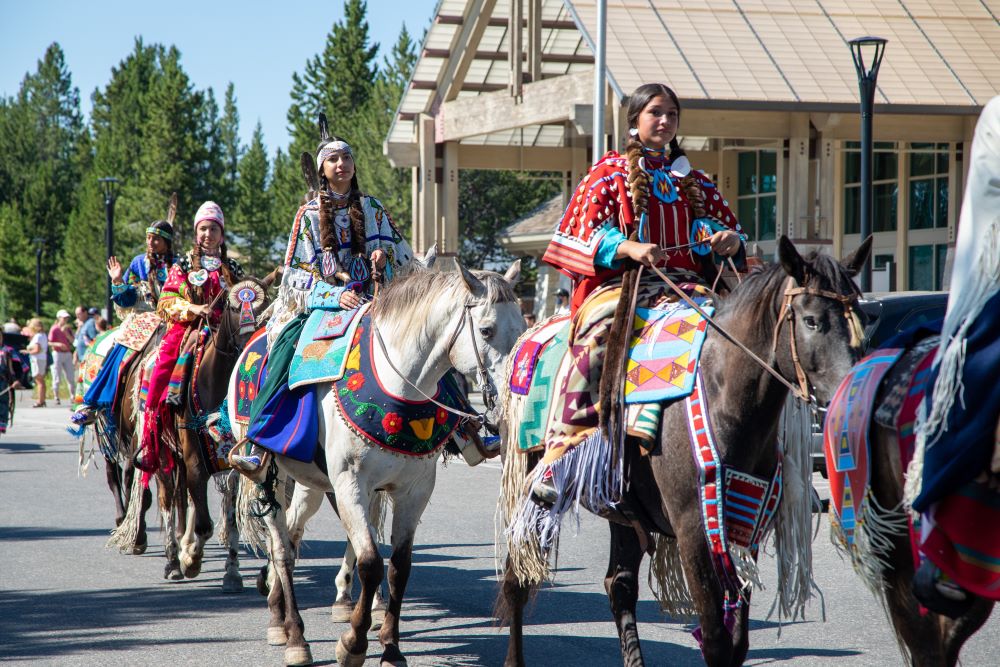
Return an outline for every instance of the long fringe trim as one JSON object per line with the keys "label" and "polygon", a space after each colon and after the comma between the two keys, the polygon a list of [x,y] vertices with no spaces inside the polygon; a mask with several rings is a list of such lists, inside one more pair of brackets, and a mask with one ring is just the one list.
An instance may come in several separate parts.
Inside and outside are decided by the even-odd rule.
{"label": "long fringe trim", "polygon": [[[557,544],[564,515],[572,510],[579,530],[579,511],[581,503],[592,512],[599,514],[612,508],[621,499],[622,473],[624,448],[618,448],[618,461],[612,461],[613,445],[598,428],[591,435],[556,461],[548,465],[538,465],[529,477],[529,486],[548,472],[552,474],[552,481],[558,493],[558,500],[552,508],[546,510],[535,503],[524,493],[511,523],[507,529],[508,547],[515,573],[522,585],[534,585],[542,582],[537,577],[543,570],[547,573],[547,557]],[[517,562],[527,566],[523,571],[518,569]]]}
{"label": "long fringe trim", "polygon": [[258,485],[241,474],[237,473],[238,477],[235,509],[235,522],[242,544],[253,553],[257,555],[267,555],[268,532],[261,515],[260,500],[263,494]]}
{"label": "long fringe trim", "polygon": [[[778,588],[776,595],[768,614],[768,619],[776,611],[780,630],[783,621],[804,618],[806,605],[815,593],[823,601],[822,593],[814,581],[812,565],[812,540],[815,533],[812,528],[811,459],[811,415],[808,409],[789,394],[782,414],[779,435],[783,456],[783,488],[774,523],[774,543]],[[821,613],[825,621],[825,604]]]}
{"label": "long fringe trim", "polygon": [[[908,509],[916,520],[918,513],[912,512],[912,503],[920,494],[922,490],[922,476],[927,438],[925,433],[918,429],[916,435],[913,456],[904,474],[903,505]],[[925,417],[926,405],[922,401],[917,409],[917,424],[921,423]]]}
{"label": "long fringe trim", "polygon": [[[970,304],[964,313],[958,315],[961,319],[948,339],[943,338],[935,362],[939,370],[934,386],[930,412],[923,421],[918,421],[917,429],[928,441],[927,446],[932,446],[940,434],[947,429],[947,418],[957,398],[964,407],[964,387],[962,380],[966,354],[966,338],[968,330],[972,326],[985,305],[998,292],[997,279],[1000,272],[1000,218],[993,220],[988,232],[981,237],[979,253],[976,270],[970,272],[970,278],[960,294],[962,304]],[[950,324],[946,315],[945,327]]]}
{"label": "long fringe trim", "polygon": [[135,470],[133,475],[127,512],[121,523],[113,530],[106,544],[106,548],[116,548],[121,552],[127,552],[132,550],[138,537],[144,487],[142,483],[140,471]]}
{"label": "long fringe trim", "polygon": [[662,612],[678,620],[693,621],[698,615],[697,609],[691,596],[684,575],[680,553],[676,538],[654,533],[655,552],[650,563],[648,578],[648,585]]}
{"label": "long fringe trim", "polygon": [[834,514],[830,514],[831,532],[831,541],[840,553],[848,557],[855,571],[870,591],[885,605],[884,593],[885,583],[883,573],[890,568],[889,557],[893,547],[893,538],[907,535],[908,528],[908,516],[902,503],[892,508],[886,508],[880,505],[870,490],[865,495],[864,506],[854,532],[854,543],[851,548],[846,544],[841,527]]}

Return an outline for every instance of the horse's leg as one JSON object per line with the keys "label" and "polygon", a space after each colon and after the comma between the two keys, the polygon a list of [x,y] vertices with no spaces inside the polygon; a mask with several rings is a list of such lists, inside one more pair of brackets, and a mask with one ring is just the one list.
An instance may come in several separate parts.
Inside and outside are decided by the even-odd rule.
{"label": "horse's leg", "polygon": [[109,488],[113,496],[115,507],[115,525],[119,526],[124,519],[127,511],[125,495],[129,491],[123,488],[123,476],[121,467],[117,460],[109,458],[105,456],[106,468],[106,477]]}
{"label": "horse's leg", "polygon": [[500,594],[495,611],[496,616],[509,624],[509,635],[508,648],[503,667],[524,667],[525,663],[523,647],[523,612],[531,594],[531,588],[521,584],[514,573],[509,556],[505,564],[504,577]]}
{"label": "horse's leg", "polygon": [[941,616],[941,620],[943,633],[945,658],[944,663],[947,667],[952,667],[958,663],[960,651],[966,640],[979,630],[988,619],[991,614],[994,602],[983,598],[978,598],[971,608],[959,618],[953,620]]}
{"label": "horse's leg", "polygon": [[275,503],[274,511],[267,512],[264,517],[264,522],[268,532],[268,545],[271,575],[269,579],[270,589],[267,597],[270,619],[267,634],[267,640],[270,645],[285,645],[284,658],[285,665],[307,665],[313,663],[310,649],[304,638],[304,624],[298,609],[293,586],[294,552],[288,532],[285,511],[280,503]]}
{"label": "horse's leg", "polygon": [[639,571],[643,554],[636,531],[631,527],[611,522],[611,545],[608,569],[604,582],[619,635],[624,667],[639,667],[644,664],[641,652],[636,620],[636,607],[639,590]]}
{"label": "horse's leg", "polygon": [[238,492],[239,473],[232,469],[226,475],[223,487],[223,501],[222,506],[227,538],[227,556],[223,581],[223,593],[243,593],[243,581],[239,568],[239,532],[236,520],[236,507]]}
{"label": "horse's leg", "polygon": [[733,662],[734,648],[732,638],[724,623],[723,597],[704,536],[701,519],[696,506],[689,511],[683,512],[680,517],[670,516],[671,522],[675,529],[685,577],[695,607],[698,611],[703,657],[708,667],[729,667]]}
{"label": "horse's leg", "polygon": [[744,595],[745,596],[744,603],[740,606],[734,627],[732,636],[733,648],[733,655],[731,661],[732,667],[738,667],[745,662],[749,647],[750,602],[752,593],[752,589],[748,588]]}
{"label": "horse's leg", "polygon": [[331,609],[331,618],[334,623],[348,622],[354,609],[354,602],[352,596],[352,592],[354,577],[354,572],[357,562],[356,554],[351,541],[347,540],[345,551],[340,568],[335,578],[337,594]]}
{"label": "horse's leg", "polygon": [[159,473],[156,475],[159,506],[162,523],[164,527],[164,540],[165,556],[167,560],[164,572],[164,578],[176,581],[183,578],[178,557],[177,534],[176,524],[177,510],[175,506],[175,494],[176,481],[173,475]]}
{"label": "horse's leg", "polygon": [[202,463],[200,454],[197,450],[201,445],[191,432],[185,432],[181,434],[182,450],[185,454],[181,464],[184,469],[190,504],[187,509],[187,520],[181,543],[180,561],[182,570],[187,578],[197,577],[201,571],[205,545],[212,535],[213,527],[208,505],[208,484],[209,474]]}
{"label": "horse's leg", "polygon": [[334,484],[341,519],[348,537],[358,555],[357,568],[361,586],[359,599],[351,615],[350,628],[341,635],[336,648],[337,663],[350,667],[361,667],[364,663],[368,645],[367,633],[371,625],[371,608],[375,593],[382,581],[384,564],[372,531],[368,514],[370,491],[362,488],[360,481],[353,474],[341,473]]}
{"label": "horse's leg", "polygon": [[394,495],[392,530],[391,537],[392,551],[388,573],[389,599],[379,637],[384,650],[381,659],[381,667],[405,667],[406,661],[399,648],[399,626],[401,607],[412,565],[412,548],[416,528],[429,500],[434,487],[435,471],[431,466],[429,473],[419,482],[409,487],[406,492]]}

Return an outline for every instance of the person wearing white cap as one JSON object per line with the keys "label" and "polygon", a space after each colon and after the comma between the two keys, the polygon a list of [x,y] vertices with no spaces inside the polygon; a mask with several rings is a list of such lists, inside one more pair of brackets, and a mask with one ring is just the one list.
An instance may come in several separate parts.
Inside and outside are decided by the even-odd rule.
{"label": "person wearing white cap", "polygon": [[70,323],[71,315],[66,309],[60,309],[56,315],[56,320],[51,327],[48,334],[48,341],[52,353],[53,361],[51,370],[53,390],[56,405],[60,405],[60,387],[64,383],[68,386],[70,401],[75,393],[76,380],[75,379],[73,359],[73,344],[74,333]]}

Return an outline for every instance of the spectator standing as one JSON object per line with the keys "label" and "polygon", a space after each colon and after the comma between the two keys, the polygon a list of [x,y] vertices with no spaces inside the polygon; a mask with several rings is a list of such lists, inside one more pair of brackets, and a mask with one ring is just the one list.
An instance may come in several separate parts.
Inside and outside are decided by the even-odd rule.
{"label": "spectator standing", "polygon": [[30,358],[31,373],[39,390],[38,398],[32,407],[45,407],[47,390],[46,382],[48,342],[41,319],[34,318],[29,321],[27,328],[31,333],[31,339],[25,351]]}
{"label": "spectator standing", "polygon": [[104,318],[100,316],[95,316],[94,320],[96,331],[99,333],[105,333],[108,329],[108,322]]}
{"label": "spectator standing", "polygon": [[75,378],[73,358],[73,345],[74,333],[70,324],[70,313],[64,309],[57,312],[56,321],[49,330],[48,341],[52,354],[53,362],[51,371],[54,396],[56,405],[61,405],[59,394],[61,386],[64,380],[69,389],[69,395],[71,402],[75,391]]}
{"label": "spectator standing", "polygon": [[74,341],[74,363],[78,365],[83,361],[87,348],[97,336],[96,326],[89,311],[83,306],[78,306],[76,309],[77,325],[78,324]]}
{"label": "spectator standing", "polygon": [[558,288],[555,293],[555,304],[554,315],[566,315],[570,313],[569,302],[569,292],[563,288]]}
{"label": "spectator standing", "polygon": [[21,326],[17,323],[15,318],[10,318],[3,326],[3,333],[10,333],[19,334],[21,330]]}

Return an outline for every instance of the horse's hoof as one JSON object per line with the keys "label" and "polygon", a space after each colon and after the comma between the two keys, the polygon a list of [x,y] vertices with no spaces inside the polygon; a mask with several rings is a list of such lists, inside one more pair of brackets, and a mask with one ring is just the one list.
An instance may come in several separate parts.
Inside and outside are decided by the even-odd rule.
{"label": "horse's hoof", "polygon": [[287,634],[283,626],[267,627],[267,644],[273,646],[281,646],[287,644]]}
{"label": "horse's hoof", "polygon": [[184,579],[184,576],[180,569],[177,567],[170,568],[168,567],[164,574],[164,578],[173,581],[179,581]]}
{"label": "horse's hoof", "polygon": [[188,560],[183,558],[181,560],[181,570],[184,576],[189,579],[195,578],[201,573],[202,563],[199,561]]}
{"label": "horse's hoof", "polygon": [[386,612],[386,607],[384,603],[381,603],[373,608],[371,614],[372,620],[371,629],[373,631],[378,631],[384,623]]}
{"label": "horse's hoof", "polygon": [[335,623],[340,623],[349,622],[354,608],[354,602],[335,602],[331,608],[331,620]]}
{"label": "horse's hoof", "polygon": [[148,543],[143,543],[141,544],[137,544],[133,545],[132,552],[131,550],[132,555],[143,555],[147,551]]}
{"label": "horse's hoof", "polygon": [[301,646],[294,646],[286,647],[284,653],[284,663],[288,666],[300,666],[311,665],[313,662],[311,651],[308,644]]}
{"label": "horse's hoof", "polygon": [[405,658],[395,644],[391,644],[386,646],[380,660],[380,667],[407,667],[407,663]]}
{"label": "horse's hoof", "polygon": [[358,654],[351,654],[343,644],[342,639],[338,639],[335,652],[338,664],[347,667],[363,667],[366,656],[364,653]]}
{"label": "horse's hoof", "polygon": [[235,594],[242,593],[244,588],[242,577],[237,574],[227,574],[224,577],[223,581],[222,592],[226,594]]}
{"label": "horse's hoof", "polygon": [[267,579],[267,565],[263,565],[256,578],[256,589],[261,596],[267,597],[270,591]]}

